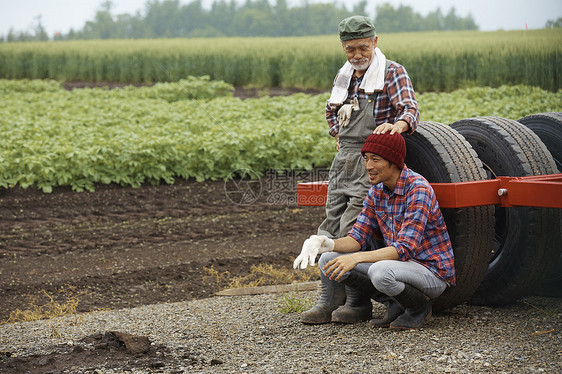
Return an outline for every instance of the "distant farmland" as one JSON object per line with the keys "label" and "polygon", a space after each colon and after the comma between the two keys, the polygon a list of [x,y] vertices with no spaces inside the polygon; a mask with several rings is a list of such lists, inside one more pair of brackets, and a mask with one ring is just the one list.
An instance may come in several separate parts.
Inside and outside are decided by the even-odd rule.
{"label": "distant farmland", "polygon": [[[0,79],[55,79],[61,81],[148,83],[177,81],[188,76],[208,75],[214,80],[222,80],[240,87],[277,87],[311,89],[326,89],[330,87],[335,73],[345,60],[336,34],[331,36],[282,38],[229,38],[114,40],[9,43],[0,43]],[[546,29],[544,30],[481,32],[477,31],[388,34],[379,34],[379,45],[388,58],[399,62],[405,66],[413,80],[416,91],[445,91],[474,86],[527,85],[555,91],[562,87],[562,29]]]}

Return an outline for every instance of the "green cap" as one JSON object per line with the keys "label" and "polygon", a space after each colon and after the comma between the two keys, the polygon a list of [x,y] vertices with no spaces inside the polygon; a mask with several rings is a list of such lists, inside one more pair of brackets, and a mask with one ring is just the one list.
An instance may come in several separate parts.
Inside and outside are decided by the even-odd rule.
{"label": "green cap", "polygon": [[341,41],[345,41],[364,38],[371,37],[375,35],[375,27],[372,21],[368,17],[362,16],[351,16],[341,21],[339,25],[339,35]]}

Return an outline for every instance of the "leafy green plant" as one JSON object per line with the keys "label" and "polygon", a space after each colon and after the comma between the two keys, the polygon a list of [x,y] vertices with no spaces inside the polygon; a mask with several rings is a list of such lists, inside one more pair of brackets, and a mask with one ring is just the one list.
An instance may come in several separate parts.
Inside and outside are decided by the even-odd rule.
{"label": "leafy green plant", "polygon": [[544,112],[557,112],[562,111],[562,89],[555,93],[548,92],[539,88],[520,85],[514,86],[501,86],[497,88],[485,87],[473,87],[448,93],[436,93],[430,92],[419,95],[420,120],[435,121],[446,125],[461,119],[482,116],[497,116],[517,120],[527,115]]}
{"label": "leafy green plant", "polygon": [[279,308],[280,313],[288,314],[291,313],[300,313],[310,309],[314,305],[314,301],[309,297],[302,297],[299,293],[285,293],[282,298],[281,301],[282,304],[280,310]]}
{"label": "leafy green plant", "polygon": [[[203,180],[230,179],[240,170],[252,170],[257,177],[268,170],[290,170],[329,166],[336,152],[334,139],[328,135],[324,109],[328,94],[314,95],[301,94],[241,100],[228,94],[228,85],[210,81],[206,78],[140,88],[132,87],[110,90],[104,88],[65,90],[55,81],[20,81],[0,80],[3,104],[0,108],[0,187],[9,188],[17,185],[25,188],[33,186],[49,193],[55,186],[71,186],[75,191],[94,190],[96,185],[114,183],[125,186],[139,186],[144,183],[173,183],[176,178]],[[483,115],[492,115],[515,119],[534,113],[562,111],[562,90],[555,93],[529,86],[502,86],[498,88],[473,88],[446,93],[425,93],[418,96],[422,120],[430,120],[447,124],[465,118]],[[183,98],[188,86],[196,99]],[[214,88],[198,89],[207,85]]]}

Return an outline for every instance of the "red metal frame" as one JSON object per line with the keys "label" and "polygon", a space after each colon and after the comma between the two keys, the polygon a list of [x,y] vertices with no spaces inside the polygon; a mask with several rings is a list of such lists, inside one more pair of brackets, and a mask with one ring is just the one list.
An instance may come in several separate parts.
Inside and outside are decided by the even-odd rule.
{"label": "red metal frame", "polygon": [[[539,207],[562,208],[562,173],[556,174],[521,177],[498,177],[497,179],[454,183],[431,183],[441,208],[458,208],[487,205],[498,205],[502,207],[531,206]],[[305,206],[325,206],[328,187],[328,181],[297,183],[297,197],[298,205]]]}

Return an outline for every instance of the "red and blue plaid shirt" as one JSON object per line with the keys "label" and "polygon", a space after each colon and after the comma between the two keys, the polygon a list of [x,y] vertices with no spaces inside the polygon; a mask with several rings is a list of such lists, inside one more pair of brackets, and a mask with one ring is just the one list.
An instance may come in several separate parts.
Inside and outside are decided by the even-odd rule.
{"label": "red and blue plaid shirt", "polygon": [[454,254],[447,229],[432,187],[421,175],[404,166],[393,192],[381,183],[371,187],[363,203],[363,209],[349,235],[359,242],[362,250],[368,250],[367,245],[375,238],[380,239],[381,233],[386,245],[395,247],[401,261],[411,260],[420,263],[446,282],[451,285],[455,285]]}
{"label": "red and blue plaid shirt", "polygon": [[[417,126],[419,119],[419,114],[418,107],[413,87],[410,79],[404,67],[397,63],[391,61],[386,73],[383,91],[379,93],[374,106],[373,114],[375,123],[377,126],[383,123],[389,123],[393,124],[399,120],[403,120],[409,124],[409,129],[408,133],[413,133]],[[341,106],[331,106],[327,103],[326,110],[326,118],[330,128],[329,132],[331,136],[336,136],[339,132],[339,125],[337,121],[337,112]],[[359,89],[363,77],[358,78],[353,75],[348,90],[348,98],[366,99],[368,96],[364,91]]]}

